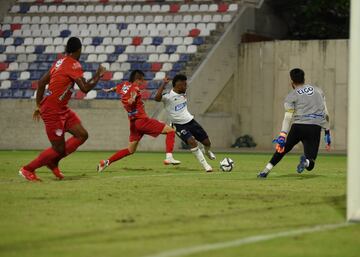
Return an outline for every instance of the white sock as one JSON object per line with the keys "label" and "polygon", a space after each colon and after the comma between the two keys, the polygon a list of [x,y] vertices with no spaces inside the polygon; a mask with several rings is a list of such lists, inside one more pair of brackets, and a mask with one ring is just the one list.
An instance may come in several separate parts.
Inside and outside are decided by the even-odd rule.
{"label": "white sock", "polygon": [[166,153],[166,159],[170,159],[173,158],[173,154],[171,153]]}
{"label": "white sock", "polygon": [[208,152],[210,150],[210,146],[204,146],[205,152]]}
{"label": "white sock", "polygon": [[209,165],[206,160],[202,152],[199,148],[200,147],[196,147],[189,150],[191,150],[191,151],[195,156],[203,167],[206,169]]}
{"label": "white sock", "polygon": [[270,172],[273,167],[274,166],[270,163],[268,163],[265,167],[263,171],[263,172],[268,173]]}

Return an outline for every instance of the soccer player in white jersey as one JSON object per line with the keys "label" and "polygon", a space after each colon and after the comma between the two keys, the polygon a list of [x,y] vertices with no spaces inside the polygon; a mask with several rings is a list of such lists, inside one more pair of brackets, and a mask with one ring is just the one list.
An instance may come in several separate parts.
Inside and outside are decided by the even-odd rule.
{"label": "soccer player in white jersey", "polygon": [[186,94],[187,84],[187,76],[179,74],[173,78],[172,83],[173,88],[171,89],[169,93],[163,94],[164,89],[169,80],[167,77],[157,91],[155,98],[158,102],[162,101],[169,116],[172,124],[176,131],[176,134],[189,146],[191,151],[196,157],[200,163],[207,172],[211,172],[212,168],[206,160],[202,151],[199,147],[198,142],[204,145],[204,153],[210,160],[214,160],[216,158],[213,152],[210,151],[211,143],[207,134],[200,124],[196,122],[193,115],[188,112]]}
{"label": "soccer player in white jersey", "polygon": [[[320,88],[309,84],[305,84],[305,75],[303,70],[297,68],[290,71],[291,85],[294,90],[287,95],[284,102],[285,114],[280,135],[274,141],[276,144],[276,151],[270,161],[266,166],[263,171],[258,174],[258,178],[266,178],[272,169],[283,157],[287,153],[292,150],[295,145],[301,141],[304,147],[304,153],[300,158],[300,162],[297,167],[297,172],[302,173],[306,169],[310,171],[314,168],[320,142],[321,131],[322,127],[325,131],[326,150],[330,150],[331,141],[329,125],[329,117],[324,94]],[[290,126],[292,119],[293,121],[291,127]]]}

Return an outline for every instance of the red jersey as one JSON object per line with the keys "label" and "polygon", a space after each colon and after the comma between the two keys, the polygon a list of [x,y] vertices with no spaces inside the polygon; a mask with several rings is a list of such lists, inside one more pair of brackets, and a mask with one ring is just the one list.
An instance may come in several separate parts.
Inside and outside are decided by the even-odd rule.
{"label": "red jersey", "polygon": [[74,80],[83,76],[83,71],[80,63],[69,55],[56,61],[52,66],[50,70],[50,80],[48,90],[48,92],[43,100],[41,104],[51,105],[49,106],[61,108],[67,105],[70,98],[73,92]]}
{"label": "red jersey", "polygon": [[[127,111],[129,120],[134,120],[138,119],[149,118],[148,117],[144,109],[144,106],[140,92],[140,90],[138,86],[129,82],[124,82],[122,83],[117,85],[116,93],[120,95],[121,97],[121,101],[126,111]],[[132,94],[136,93],[136,97],[134,102],[130,104],[129,105],[128,101],[131,97],[131,93]]]}

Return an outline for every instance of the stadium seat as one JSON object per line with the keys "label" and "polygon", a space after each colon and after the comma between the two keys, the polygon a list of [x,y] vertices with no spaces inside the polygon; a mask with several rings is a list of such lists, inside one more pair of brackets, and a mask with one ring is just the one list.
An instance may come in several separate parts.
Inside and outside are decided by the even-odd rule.
{"label": "stadium seat", "polygon": [[153,72],[157,72],[161,70],[162,66],[162,64],[158,62],[155,62],[151,64],[151,71]]}
{"label": "stadium seat", "polygon": [[9,66],[8,63],[1,62],[0,65],[0,71],[5,71],[8,67]]}
{"label": "stadium seat", "polygon": [[11,81],[7,80],[3,80],[2,82],[1,80],[1,84],[0,89],[9,89],[11,86]]}
{"label": "stadium seat", "polygon": [[172,70],[172,65],[173,67],[172,63],[164,63],[161,69],[161,71],[167,72],[168,71]]}

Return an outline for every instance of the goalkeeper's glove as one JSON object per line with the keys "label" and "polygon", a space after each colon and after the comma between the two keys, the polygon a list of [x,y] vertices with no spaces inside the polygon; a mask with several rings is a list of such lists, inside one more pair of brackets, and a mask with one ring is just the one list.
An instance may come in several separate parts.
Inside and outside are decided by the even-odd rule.
{"label": "goalkeeper's glove", "polygon": [[276,147],[275,147],[277,152],[279,153],[283,153],[285,149],[285,145],[287,134],[286,132],[282,131],[281,131],[278,137],[279,138],[274,139],[273,142],[274,143],[276,143]]}
{"label": "goalkeeper's glove", "polygon": [[329,151],[330,151],[331,145],[331,139],[330,130],[328,129],[326,129],[325,132],[324,140],[326,144],[326,150]]}

